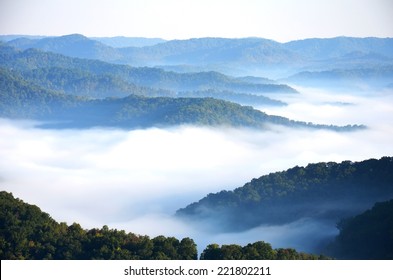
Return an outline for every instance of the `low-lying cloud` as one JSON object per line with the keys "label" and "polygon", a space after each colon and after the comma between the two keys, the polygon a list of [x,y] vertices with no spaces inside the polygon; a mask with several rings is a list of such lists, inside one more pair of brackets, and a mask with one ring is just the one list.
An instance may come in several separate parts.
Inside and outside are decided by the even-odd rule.
{"label": "low-lying cloud", "polygon": [[[188,236],[198,241],[201,249],[208,243],[237,243],[241,244],[263,240],[271,242],[274,247],[286,246],[301,249],[309,249],[301,240],[323,226],[314,221],[303,221],[279,227],[261,227],[243,233],[213,234],[203,228],[186,225],[172,217],[176,210],[198,200],[211,192],[240,187],[253,178],[276,171],[280,171],[294,166],[323,161],[361,160],[393,155],[393,100],[392,95],[369,97],[346,94],[344,95],[306,92],[295,98],[288,98],[290,105],[282,108],[269,108],[268,112],[302,120],[328,124],[366,124],[370,129],[344,133],[324,130],[314,130],[273,127],[269,130],[236,129],[215,127],[211,128],[182,126],[160,129],[156,128],[128,131],[116,129],[61,130],[41,129],[31,122],[0,120],[0,180],[1,188],[30,203],[36,204],[58,221],[78,222],[85,228],[100,227],[104,224],[136,233],[154,236],[161,234],[180,238]],[[330,224],[319,237],[336,234],[336,229]]]}

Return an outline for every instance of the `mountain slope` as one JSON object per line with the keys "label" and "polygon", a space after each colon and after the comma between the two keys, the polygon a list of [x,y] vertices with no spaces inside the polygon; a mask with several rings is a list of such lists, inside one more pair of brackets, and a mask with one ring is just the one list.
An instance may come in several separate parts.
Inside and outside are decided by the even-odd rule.
{"label": "mountain slope", "polygon": [[340,234],[336,238],[334,243],[330,245],[329,251],[338,258],[345,259],[361,259],[378,260],[382,259],[393,260],[393,200],[377,203],[372,208],[354,217],[349,218],[340,222],[338,226],[340,230]]}
{"label": "mountain slope", "polygon": [[5,69],[0,68],[0,117],[15,118],[44,118],[47,116],[52,114],[61,108],[66,108],[71,107],[80,102],[84,102],[82,98],[73,96],[68,96],[33,84],[23,79],[19,74],[11,72]]}
{"label": "mountain slope", "polygon": [[[197,250],[195,242],[187,237],[181,240],[171,237],[158,236],[153,238],[132,233],[127,233],[123,230],[111,229],[104,225],[101,229],[83,229],[77,222],[69,226],[65,223],[59,223],[52,219],[49,214],[41,211],[39,207],[26,203],[19,199],[13,197],[12,193],[0,191],[0,259],[5,260],[32,259],[87,260],[92,259],[101,260],[197,260]],[[259,260],[266,259],[326,259],[326,257],[300,253],[293,249],[287,248],[273,249],[269,243],[261,241],[242,247],[237,245],[224,245],[220,247],[216,244],[208,245],[201,255],[201,259],[230,259],[234,260],[247,259]]]}
{"label": "mountain slope", "polygon": [[271,99],[265,96],[259,95],[250,94],[233,92],[234,91],[217,90],[213,90],[209,89],[211,90],[195,91],[184,92],[180,92],[175,96],[180,97],[196,97],[201,98],[212,97],[237,103],[242,105],[257,106],[262,106],[260,105],[269,106],[283,106],[287,104],[283,102],[278,100]]}
{"label": "mountain slope", "polygon": [[168,90],[155,89],[136,85],[125,81],[117,76],[109,74],[95,74],[87,71],[83,71],[76,69],[70,69],[53,67],[51,68],[41,68],[27,71],[23,71],[23,78],[32,83],[47,88],[51,90],[60,91],[68,94],[88,97],[93,98],[118,97],[124,97],[132,94],[144,96],[173,96],[176,94]]}
{"label": "mountain slope", "polygon": [[296,93],[294,89],[286,85],[270,84],[262,84],[246,81],[214,72],[184,73],[184,74],[167,71],[161,69],[144,67],[140,68],[136,68],[124,65],[111,64],[97,60],[90,60],[67,57],[62,55],[31,49],[24,51],[18,51],[7,45],[0,45],[0,64],[2,67],[22,72],[39,68],[57,68],[74,69],[96,75],[108,75],[116,77],[124,82],[139,86],[160,89],[175,91],[187,91],[211,89],[239,91],[247,93],[256,93],[256,94],[277,92]]}
{"label": "mountain slope", "polygon": [[149,46],[139,47],[113,48],[94,40],[75,34],[60,37],[37,39],[20,38],[9,42],[10,45],[23,49],[35,48],[81,58],[98,59],[103,61],[121,63],[136,66],[156,66],[169,67],[173,69],[187,69],[191,71],[216,71],[238,76],[243,74],[273,77],[283,77],[303,71],[323,71],[335,68],[339,69],[356,68],[368,68],[384,66],[393,64],[393,38],[363,38],[341,37],[325,39],[308,39],[282,43],[260,38],[227,39],[223,38],[204,38],[168,41]]}
{"label": "mountain slope", "polygon": [[299,53],[304,57],[314,60],[321,60],[332,59],[345,56],[349,54],[364,53],[362,54],[377,53],[382,56],[392,58],[393,40],[392,38],[375,38],[371,37],[367,38],[341,37],[334,37],[336,38],[322,39],[315,38],[313,39],[308,39],[292,41],[284,44],[284,47],[294,52]]}
{"label": "mountain slope", "polygon": [[368,208],[377,201],[393,198],[393,158],[385,157],[378,160],[373,159],[360,162],[324,163],[310,164],[306,167],[295,167],[282,172],[272,173],[251,181],[233,191],[222,191],[218,193],[209,195],[197,202],[177,211],[177,215],[191,221],[199,220],[206,221],[215,221],[223,231],[245,230],[263,224],[285,224],[301,219],[310,218],[335,221],[360,212]]}
{"label": "mountain slope", "polygon": [[366,88],[370,86],[381,88],[387,87],[389,83],[393,81],[393,65],[389,66],[385,66],[369,68],[347,69],[334,69],[327,71],[306,71],[298,73],[283,80],[283,81],[306,86],[325,87],[351,87]]}
{"label": "mountain slope", "polygon": [[186,238],[179,240],[173,237],[158,236],[152,239],[147,236],[138,235],[120,230],[110,229],[105,225],[100,229],[92,229],[88,230],[82,229],[80,225],[75,223],[69,226],[64,223],[59,223],[52,219],[48,214],[41,211],[37,206],[28,204],[19,199],[14,198],[11,193],[0,191],[0,256],[1,260],[30,259],[69,259],[73,260],[90,259],[102,259],[106,260],[117,259],[147,260],[152,259],[179,259],[186,260],[197,259],[197,250],[196,245],[192,239]]}
{"label": "mountain slope", "polygon": [[343,131],[361,128],[361,126],[347,126],[343,127],[320,125],[294,121],[278,116],[271,116],[249,107],[221,100],[209,98],[168,98],[162,97],[150,98],[133,95],[123,98],[88,99],[64,94],[38,86],[25,80],[17,73],[0,68],[0,117],[13,118],[26,118],[50,121],[56,127],[82,127],[105,126],[129,128],[188,124],[199,125],[207,125],[242,126],[258,128],[265,128],[271,124],[293,127],[328,129]]}
{"label": "mountain slope", "polygon": [[229,39],[223,38],[196,38],[198,39],[180,40],[174,40],[148,47],[140,48],[126,48],[121,50],[125,58],[131,62],[138,63],[171,64],[184,64],[199,65],[227,63],[228,61],[239,63],[265,63],[272,64],[285,62],[290,59],[294,60],[298,60],[297,55],[288,50],[282,48],[281,44],[274,41],[260,38]]}
{"label": "mountain slope", "polygon": [[48,51],[61,54],[67,56],[90,59],[98,59],[106,61],[115,61],[121,57],[117,50],[104,44],[94,40],[92,40],[80,34],[72,34],[70,35],[55,37],[48,37],[40,39],[33,39],[19,38],[8,42],[9,45],[24,50],[31,48],[39,49],[44,51]]}
{"label": "mountain slope", "polygon": [[115,48],[136,47],[141,47],[150,46],[165,42],[165,40],[158,38],[152,38],[134,37],[130,37],[118,36],[116,37],[91,37],[90,39],[98,41],[108,46]]}

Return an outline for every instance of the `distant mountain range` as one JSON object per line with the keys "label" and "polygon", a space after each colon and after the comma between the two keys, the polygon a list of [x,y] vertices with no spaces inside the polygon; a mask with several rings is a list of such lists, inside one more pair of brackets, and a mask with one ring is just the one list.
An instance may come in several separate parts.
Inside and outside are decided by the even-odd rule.
{"label": "distant mountain range", "polygon": [[[0,66],[18,71],[24,74],[29,71],[42,72],[52,72],[48,69],[56,69],[64,72],[76,70],[84,75],[102,75],[114,77],[123,83],[133,84],[138,86],[175,91],[189,91],[213,89],[257,94],[278,92],[295,93],[297,91],[286,85],[282,85],[274,83],[270,83],[270,80],[247,77],[239,78],[232,77],[216,72],[177,73],[156,68],[152,68],[144,67],[138,68],[122,65],[112,64],[97,60],[77,59],[58,54],[31,49],[24,51],[19,51],[14,48],[7,45],[0,45]],[[47,80],[51,78],[49,75],[41,75],[40,79]],[[32,76],[28,72],[26,76]]]}
{"label": "distant mountain range", "polygon": [[66,35],[68,36],[54,37],[48,37],[40,39],[20,38],[7,42],[8,45],[25,50],[31,48],[39,49],[44,51],[48,51],[73,57],[92,59],[99,59],[105,61],[109,60],[114,61],[121,58],[120,54],[118,54],[117,50],[98,41],[89,39],[81,35]]}
{"label": "distant mountain range", "polygon": [[364,128],[358,125],[350,125],[342,127],[293,121],[279,116],[270,116],[251,107],[241,106],[233,102],[271,106],[281,106],[285,103],[260,95],[260,93],[284,92],[296,95],[295,90],[286,85],[274,84],[260,84],[269,80],[253,77],[234,78],[217,72],[183,73],[170,72],[155,68],[137,68],[94,60],[67,57],[63,55],[32,49],[21,51],[7,45],[0,45],[0,117],[29,118],[54,122],[54,127],[77,127],[112,126],[128,128],[185,124],[243,126],[265,128],[270,124],[277,124],[292,127],[301,127],[331,129],[341,131]]}
{"label": "distant mountain range", "polygon": [[393,64],[391,65],[371,68],[349,69],[337,69],[322,71],[304,71],[291,76],[285,79],[281,80],[282,82],[305,86],[317,87],[342,88],[348,88],[355,87],[361,89],[387,89],[393,79]]}
{"label": "distant mountain range", "polygon": [[118,36],[116,37],[91,37],[90,39],[98,41],[104,44],[114,48],[136,47],[141,47],[152,46],[160,43],[164,43],[167,41],[159,38],[152,38],[134,37],[130,37]]}
{"label": "distant mountain range", "polygon": [[[39,38],[16,38],[7,42],[11,46],[24,50],[30,48],[34,48],[58,53],[69,56],[81,58],[96,59],[113,63],[128,64],[134,66],[158,66],[167,67],[171,66],[171,70],[186,71],[209,71],[213,70],[233,75],[245,74],[260,75],[277,78],[283,78],[304,71],[322,71],[336,69],[348,69],[375,68],[393,64],[393,38],[363,38],[341,37],[326,39],[310,39],[281,43],[270,40],[259,38],[229,39],[221,38],[201,38],[197,39],[165,41],[158,39],[126,38],[88,38],[78,34],[57,37]],[[133,47],[122,47],[132,43]],[[139,39],[140,44],[136,43]]]}

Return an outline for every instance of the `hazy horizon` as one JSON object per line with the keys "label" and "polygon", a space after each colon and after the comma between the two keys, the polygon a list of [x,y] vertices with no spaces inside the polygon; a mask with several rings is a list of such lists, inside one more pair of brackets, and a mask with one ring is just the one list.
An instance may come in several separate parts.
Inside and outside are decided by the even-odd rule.
{"label": "hazy horizon", "polygon": [[393,34],[390,36],[355,36],[339,35],[327,37],[323,37],[317,36],[311,37],[297,38],[287,41],[279,41],[271,38],[256,36],[232,37],[209,36],[201,37],[192,37],[176,38],[166,39],[162,37],[157,37],[135,36],[116,35],[110,36],[89,36],[85,34],[81,33],[69,33],[54,35],[34,34],[12,33],[4,34],[6,33],[1,33],[0,36],[4,36],[4,37],[8,36],[10,37],[14,36],[19,37],[39,37],[46,38],[50,37],[51,38],[68,36],[73,35],[80,35],[90,39],[101,38],[124,38],[147,39],[159,39],[165,41],[183,41],[197,39],[232,39],[236,40],[247,39],[262,39],[274,41],[280,43],[286,43],[295,41],[299,41],[313,39],[323,39],[346,38],[357,38],[361,39],[370,38],[386,39],[393,38]]}
{"label": "hazy horizon", "polygon": [[306,0],[295,1],[287,0],[273,1],[241,0],[221,0],[207,1],[177,0],[161,1],[157,0],[137,1],[105,1],[87,0],[83,1],[39,0],[33,0],[28,2],[21,0],[8,0],[0,2],[0,34],[44,35],[55,36],[78,33],[91,37],[111,37],[115,36],[161,38],[166,40],[209,37],[237,38],[256,37],[271,39],[280,42],[285,42],[309,38],[329,38],[341,36],[356,37],[393,37],[393,30],[388,27],[393,26],[393,19],[390,12],[393,8],[393,3],[388,0],[327,0],[311,2]]}

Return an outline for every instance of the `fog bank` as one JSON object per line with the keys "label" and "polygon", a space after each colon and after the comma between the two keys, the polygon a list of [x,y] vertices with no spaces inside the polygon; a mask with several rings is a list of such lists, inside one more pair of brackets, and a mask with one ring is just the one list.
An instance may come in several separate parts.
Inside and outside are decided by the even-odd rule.
{"label": "fog bank", "polygon": [[0,120],[0,187],[29,203],[35,204],[59,221],[78,222],[85,228],[100,227],[104,224],[136,233],[154,236],[161,234],[179,237],[190,236],[203,246],[209,243],[235,243],[244,244],[261,240],[271,242],[274,247],[294,247],[298,249],[310,249],[301,240],[308,240],[323,228],[323,234],[317,235],[322,239],[323,235],[332,236],[337,232],[332,225],[322,225],[314,221],[302,221],[279,227],[262,227],[241,233],[215,235],[202,227],[196,228],[173,219],[172,216],[176,210],[202,198],[208,193],[242,186],[253,178],[299,165],[324,161],[361,160],[393,155],[393,95],[389,94],[369,97],[365,96],[332,94],[307,91],[296,97],[286,97],[290,105],[282,108],[265,108],[267,112],[286,116],[294,119],[329,124],[367,124],[369,129],[345,133],[323,130],[293,129],[272,126],[269,130],[238,129],[216,127],[212,128],[181,126],[162,129],[155,128],[129,131],[114,129],[62,130],[40,129],[32,122]]}

